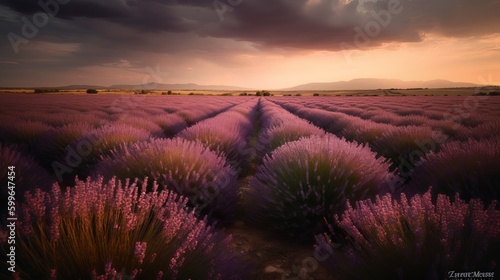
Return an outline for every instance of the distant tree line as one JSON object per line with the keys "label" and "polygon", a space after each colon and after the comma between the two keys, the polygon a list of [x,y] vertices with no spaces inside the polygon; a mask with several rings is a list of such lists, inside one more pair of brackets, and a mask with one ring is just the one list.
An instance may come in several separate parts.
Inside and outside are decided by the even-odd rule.
{"label": "distant tree line", "polygon": [[61,91],[58,89],[34,89],[34,93],[56,93]]}
{"label": "distant tree line", "polygon": [[181,94],[177,92],[173,92],[170,90],[166,91],[168,92],[162,92],[162,95],[181,95]]}
{"label": "distant tree line", "polygon": [[261,91],[257,91],[255,95],[258,96],[271,96],[271,93],[268,91],[264,91],[265,90]]}
{"label": "distant tree line", "polygon": [[487,92],[489,93],[484,92],[480,92],[473,95],[477,96],[484,96],[488,95],[493,96],[500,96],[500,91],[494,91],[490,92]]}

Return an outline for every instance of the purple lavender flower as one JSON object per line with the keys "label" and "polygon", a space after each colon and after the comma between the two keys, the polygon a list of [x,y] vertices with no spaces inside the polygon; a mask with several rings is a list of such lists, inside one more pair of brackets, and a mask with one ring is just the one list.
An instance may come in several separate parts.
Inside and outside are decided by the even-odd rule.
{"label": "purple lavender flower", "polygon": [[390,124],[380,123],[375,122],[368,120],[359,121],[351,123],[351,124],[346,126],[340,134],[349,141],[355,141],[359,143],[363,143],[370,144],[374,142],[378,138],[385,133],[396,128]]}
{"label": "purple lavender flower", "polygon": [[195,206],[199,210],[213,218],[224,220],[232,220],[235,214],[237,195],[236,173],[227,163],[225,158],[203,146],[201,142],[195,141],[190,141],[180,138],[172,139],[155,139],[149,141],[124,145],[112,151],[110,155],[102,158],[101,162],[95,166],[94,176],[103,175],[106,179],[115,176],[121,179],[150,177],[157,181],[163,188],[170,189],[189,198],[191,206]]}
{"label": "purple lavender flower", "polygon": [[306,137],[314,135],[323,136],[325,135],[325,131],[298,117],[290,113],[281,107],[268,101],[262,101],[261,115],[262,123],[262,128],[263,130],[260,135],[258,141],[261,147],[263,148],[260,154],[262,156],[282,145],[288,142],[298,140],[303,137]]}
{"label": "purple lavender flower", "polygon": [[14,118],[9,120],[2,118],[0,125],[0,142],[8,143],[13,144],[19,144],[24,146],[28,149],[32,151],[35,147],[35,145],[44,134],[51,129],[51,126],[39,121],[23,120],[18,120]]}
{"label": "purple lavender flower", "polygon": [[314,136],[285,144],[274,151],[271,156],[266,156],[255,177],[248,192],[249,200],[248,211],[253,219],[289,235],[310,238],[322,228],[323,217],[330,217],[342,210],[345,206],[345,201],[366,198],[387,191],[381,184],[391,176],[388,172],[389,165],[379,158],[366,147],[354,143],[350,143],[331,135],[323,137]]}
{"label": "purple lavender flower", "polygon": [[[160,275],[165,279],[243,279],[248,273],[248,267],[230,246],[231,237],[217,231],[204,220],[198,220],[194,212],[186,209],[187,199],[169,190],[158,190],[158,185],[153,182],[153,192],[146,193],[147,178],[142,185],[138,180],[131,182],[127,179],[124,183],[113,179],[105,184],[102,178],[95,180],[77,181],[75,187],[62,190],[56,184],[49,194],[38,189],[26,195],[26,202],[21,208],[25,210],[19,219],[20,226],[29,230],[18,231],[16,258],[22,278],[83,279],[112,279],[130,276],[153,280]],[[57,209],[54,215],[53,209]]]}
{"label": "purple lavender flower", "polygon": [[[13,145],[7,145],[0,143],[0,167],[3,171],[0,175],[0,179],[6,185],[2,189],[1,193],[2,197],[6,199],[8,190],[7,186],[8,178],[7,174],[8,166],[15,166],[15,174],[13,182],[15,184],[16,200],[22,201],[24,192],[38,187],[44,190],[48,190],[52,184],[52,180],[47,171],[38,165],[32,156],[27,155],[15,146]],[[7,207],[3,207],[2,212],[7,210]]]}
{"label": "purple lavender flower", "polygon": [[136,242],[135,247],[134,255],[137,259],[140,264],[142,264],[145,258],[146,254],[147,243],[145,242]]}
{"label": "purple lavender flower", "polygon": [[[374,276],[385,279],[444,279],[450,270],[482,271],[494,271],[499,260],[498,255],[500,248],[500,212],[496,208],[496,200],[486,210],[481,201],[474,199],[467,203],[459,198],[458,193],[452,203],[446,195],[438,195],[437,200],[434,204],[430,190],[423,195],[416,195],[409,200],[402,194],[400,200],[393,200],[390,194],[376,198],[374,202],[370,200],[356,202],[354,209],[350,204],[341,216],[335,216],[336,223],[348,238],[338,236],[331,230],[316,237],[316,252],[321,252],[323,257],[327,257],[327,263],[340,279],[368,279]],[[332,238],[344,240],[340,245],[332,242]]]}
{"label": "purple lavender flower", "polygon": [[156,137],[164,137],[165,135],[162,128],[157,124],[149,119],[149,115],[143,116],[137,115],[134,111],[134,114],[126,115],[121,118],[117,121],[119,125],[120,124],[125,124],[136,128],[143,129],[147,131]]}
{"label": "purple lavender flower", "polygon": [[54,160],[59,160],[67,155],[67,147],[79,139],[89,131],[90,131],[94,128],[90,124],[83,122],[76,122],[76,123],[65,125],[61,127],[54,128],[50,130],[38,141],[35,153],[43,164],[43,165],[50,166]]}
{"label": "purple lavender flower", "polygon": [[166,136],[169,137],[173,136],[179,132],[187,127],[187,125],[185,121],[179,115],[173,114],[159,114],[161,115],[156,115],[152,117],[152,121],[159,125],[163,130]]}
{"label": "purple lavender flower", "polygon": [[194,141],[196,140],[201,142],[212,150],[218,152],[222,152],[231,164],[238,169],[246,164],[247,158],[252,155],[248,152],[248,138],[253,131],[252,115],[254,117],[257,104],[257,99],[234,107],[230,110],[196,124],[182,131],[178,135],[179,137]]}
{"label": "purple lavender flower", "polygon": [[450,195],[458,192],[463,199],[480,198],[486,201],[496,200],[500,199],[500,159],[500,136],[497,136],[482,140],[474,140],[470,139],[466,142],[451,142],[443,144],[440,152],[429,154],[426,158],[419,166],[415,168],[409,188],[409,190],[416,192],[420,192],[431,186],[438,193],[444,193]]}
{"label": "purple lavender flower", "polygon": [[489,121],[472,128],[465,129],[461,131],[457,138],[467,141],[469,138],[477,140],[480,140],[493,137],[500,135],[500,122],[498,119],[496,120]]}
{"label": "purple lavender flower", "polygon": [[[373,141],[371,144],[372,149],[381,155],[391,160],[392,163],[391,170],[398,169],[399,173],[404,177],[407,178],[411,175],[413,167],[417,165],[420,160],[425,157],[426,154],[430,152],[439,150],[440,143],[444,142],[448,138],[441,132],[432,130],[432,128],[425,126],[405,126],[403,127],[396,127],[385,132]],[[432,145],[427,144],[432,142]]]}

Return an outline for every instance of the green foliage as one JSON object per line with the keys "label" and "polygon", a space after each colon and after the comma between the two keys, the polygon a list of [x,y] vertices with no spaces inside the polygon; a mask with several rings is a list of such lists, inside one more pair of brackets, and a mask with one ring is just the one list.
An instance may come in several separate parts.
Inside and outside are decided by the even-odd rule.
{"label": "green foliage", "polygon": [[34,89],[34,93],[55,93],[59,92],[59,89]]}
{"label": "green foliage", "polygon": [[258,96],[271,96],[271,93],[269,91],[263,90],[261,91],[257,91],[255,95]]}
{"label": "green foliage", "polygon": [[148,94],[152,91],[145,89],[141,89],[143,90],[138,90],[134,91],[134,94],[139,94],[143,95]]}

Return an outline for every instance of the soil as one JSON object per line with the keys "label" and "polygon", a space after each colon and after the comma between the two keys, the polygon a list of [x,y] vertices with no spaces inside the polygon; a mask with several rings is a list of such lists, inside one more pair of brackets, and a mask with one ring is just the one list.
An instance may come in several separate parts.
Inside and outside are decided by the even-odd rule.
{"label": "soil", "polygon": [[320,280],[333,279],[330,271],[328,271],[324,264],[314,259],[314,250],[312,244],[303,244],[294,242],[267,232],[242,220],[238,220],[230,227],[226,229],[227,233],[232,234],[233,238],[232,242],[235,249],[248,257],[248,261],[252,264],[252,274],[249,279],[263,280],[286,279],[315,279]]}
{"label": "soil", "polygon": [[[231,234],[233,247],[240,253],[247,258],[247,260],[252,266],[252,273],[247,279],[264,280],[273,280],[277,279],[284,280],[298,280],[311,279],[321,280],[334,279],[328,269],[326,264],[321,261],[314,259],[314,248],[312,243],[306,243],[290,239],[290,238],[275,232],[272,232],[250,221],[245,215],[244,208],[249,206],[242,196],[240,210],[238,214],[238,219],[232,224],[224,229],[227,234]],[[250,183],[252,176],[240,179],[240,189],[244,193],[245,189],[250,187]]]}

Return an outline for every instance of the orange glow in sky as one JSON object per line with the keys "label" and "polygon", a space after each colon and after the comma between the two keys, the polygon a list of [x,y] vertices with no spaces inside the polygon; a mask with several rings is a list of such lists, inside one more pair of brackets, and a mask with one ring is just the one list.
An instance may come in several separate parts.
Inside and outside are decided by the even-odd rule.
{"label": "orange glow in sky", "polygon": [[[0,4],[0,31],[4,36],[0,43],[0,86],[20,87],[25,86],[100,85],[104,86],[153,82],[169,84],[195,83],[202,85],[225,85],[266,89],[279,89],[306,83],[344,81],[361,78],[379,78],[412,81],[443,79],[458,82],[483,83],[487,77],[499,85],[500,65],[500,0],[467,1],[463,0],[422,1],[398,0],[344,0],[274,1],[254,0],[230,1],[217,7],[210,3],[167,4],[149,1],[137,6],[129,6],[129,2],[115,0],[99,3],[100,13],[92,12],[93,0],[82,0],[78,9],[71,8],[72,2],[60,6],[58,12],[44,24],[34,22],[33,13],[44,10],[34,2],[25,1],[14,4]],[[25,36],[27,21],[37,28],[35,36]],[[151,75],[152,68],[157,74]]]}

